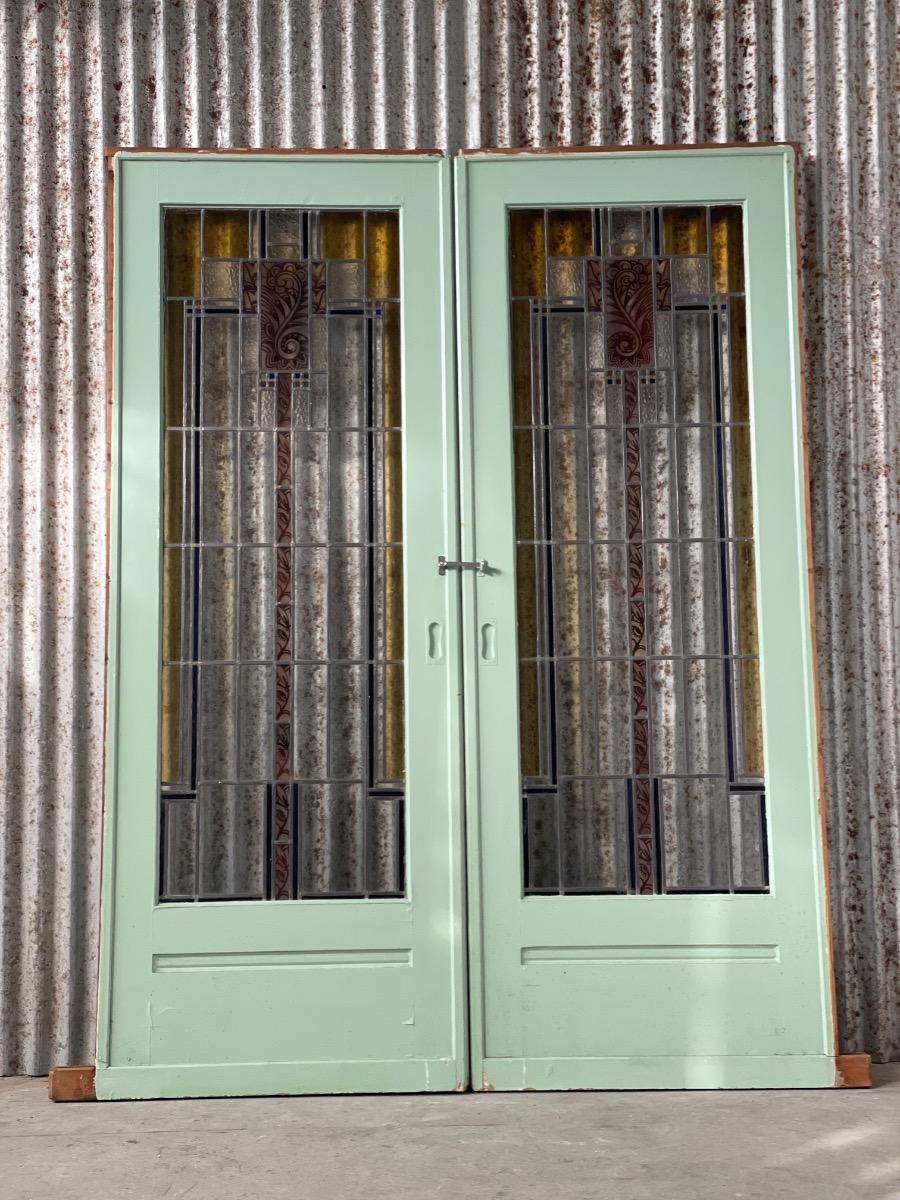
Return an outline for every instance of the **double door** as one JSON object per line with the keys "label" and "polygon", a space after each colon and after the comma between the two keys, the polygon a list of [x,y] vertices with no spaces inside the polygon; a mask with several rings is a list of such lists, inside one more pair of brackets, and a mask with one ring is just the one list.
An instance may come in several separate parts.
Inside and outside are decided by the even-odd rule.
{"label": "double door", "polygon": [[97,1092],[104,1097],[486,1088],[826,1086],[835,1078],[807,586],[791,149],[774,149],[461,157],[409,155],[119,154],[115,160],[114,422],[109,721]]}

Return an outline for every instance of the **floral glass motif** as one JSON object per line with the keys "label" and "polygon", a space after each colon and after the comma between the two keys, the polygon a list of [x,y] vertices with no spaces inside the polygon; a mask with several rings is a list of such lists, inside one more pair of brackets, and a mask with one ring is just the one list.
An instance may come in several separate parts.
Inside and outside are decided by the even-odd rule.
{"label": "floral glass motif", "polygon": [[753,530],[742,211],[738,206],[509,210],[510,299],[516,511],[520,734],[526,893],[584,893],[765,892],[768,880]]}
{"label": "floral glass motif", "polygon": [[399,251],[398,212],[392,211],[168,209],[165,224],[164,423],[160,898],[164,901],[398,896],[404,893],[404,714]]}

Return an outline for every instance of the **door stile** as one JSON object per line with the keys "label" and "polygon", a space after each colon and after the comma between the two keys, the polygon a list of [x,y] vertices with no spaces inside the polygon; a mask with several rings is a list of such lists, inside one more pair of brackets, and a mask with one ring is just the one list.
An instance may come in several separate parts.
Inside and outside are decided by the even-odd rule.
{"label": "door stile", "polygon": [[[466,862],[466,764],[464,744],[464,709],[463,658],[464,646],[461,599],[458,589],[448,582],[446,647],[448,656],[447,687],[449,790],[450,806],[449,845],[452,924],[455,942],[452,1007],[456,1047],[457,1091],[467,1090],[472,1081],[469,1051],[470,1027],[468,963],[469,918],[467,908]],[[454,334],[456,292],[454,255],[455,237],[454,182],[449,158],[441,157],[441,256],[444,285],[442,292],[443,347],[445,352],[443,409],[444,463],[443,481],[445,522],[440,552],[452,558],[461,556],[460,539],[461,524],[459,479],[461,451],[458,440],[458,412],[457,383],[459,362]],[[407,572],[407,588],[412,584],[412,572]]]}
{"label": "door stile", "polygon": [[[474,572],[459,572],[457,587],[461,597],[463,717],[463,736],[465,780],[466,893],[468,929],[467,950],[469,1019],[469,1057],[472,1089],[484,1090],[484,957],[482,889],[481,814],[477,617],[477,577]],[[469,261],[467,159],[458,155],[454,160],[454,192],[457,386],[459,458],[458,475],[461,559],[475,562],[480,556],[475,519],[475,483],[473,389],[470,331]]]}

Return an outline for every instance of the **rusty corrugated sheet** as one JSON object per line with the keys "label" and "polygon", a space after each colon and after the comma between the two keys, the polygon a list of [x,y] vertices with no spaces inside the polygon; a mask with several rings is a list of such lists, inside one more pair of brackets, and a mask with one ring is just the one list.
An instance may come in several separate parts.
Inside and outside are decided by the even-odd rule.
{"label": "rusty corrugated sheet", "polygon": [[897,245],[900,240],[897,0],[199,0],[138,0],[134,3],[3,0],[0,70],[2,105],[0,357],[4,366],[0,437],[3,552],[0,558],[0,742],[2,889],[2,1071],[30,1073],[93,1056],[102,752],[104,525],[104,144],[398,147],[796,139],[802,144],[802,235],[817,609],[841,1030],[844,1049],[900,1058],[898,630],[900,543],[897,446],[900,415]]}

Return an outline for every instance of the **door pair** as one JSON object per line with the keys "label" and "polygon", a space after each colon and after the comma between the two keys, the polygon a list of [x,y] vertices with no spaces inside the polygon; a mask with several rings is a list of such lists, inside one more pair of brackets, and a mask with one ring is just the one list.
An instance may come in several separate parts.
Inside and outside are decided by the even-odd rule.
{"label": "door pair", "polygon": [[395,155],[119,153],[114,160],[114,392],[109,714],[97,1095],[115,1097],[498,1088],[827,1086],[835,1079],[808,601],[792,149],[739,149],[463,156]]}

